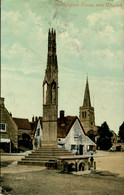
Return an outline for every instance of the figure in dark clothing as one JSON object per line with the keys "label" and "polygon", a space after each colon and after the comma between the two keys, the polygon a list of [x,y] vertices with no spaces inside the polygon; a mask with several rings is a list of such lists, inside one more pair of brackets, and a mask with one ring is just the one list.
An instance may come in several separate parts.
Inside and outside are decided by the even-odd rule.
{"label": "figure in dark clothing", "polygon": [[91,159],[90,157],[91,167],[93,167],[93,163],[94,159],[93,157],[93,153],[91,153]]}

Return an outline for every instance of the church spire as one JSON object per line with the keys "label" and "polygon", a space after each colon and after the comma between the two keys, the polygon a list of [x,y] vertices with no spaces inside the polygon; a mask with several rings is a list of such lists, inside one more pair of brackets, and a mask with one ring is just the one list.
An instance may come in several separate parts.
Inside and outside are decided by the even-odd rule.
{"label": "church spire", "polygon": [[86,81],[85,93],[84,98],[83,107],[91,107],[90,95],[89,86],[88,79],[88,75]]}

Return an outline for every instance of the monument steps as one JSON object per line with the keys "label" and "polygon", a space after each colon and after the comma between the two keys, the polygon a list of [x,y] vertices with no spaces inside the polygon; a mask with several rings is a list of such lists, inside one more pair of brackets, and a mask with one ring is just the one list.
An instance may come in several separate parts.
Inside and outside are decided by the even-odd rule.
{"label": "monument steps", "polygon": [[51,149],[52,148],[45,148],[47,149],[44,148],[42,149],[38,149],[34,151],[32,151],[32,153],[35,152],[44,152],[42,151],[46,152],[48,151],[51,152],[49,151],[53,152],[51,151],[55,152],[53,151],[57,152],[55,151],[59,152],[63,152],[61,151],[66,152],[70,152],[68,151],[67,150],[58,148],[59,149],[55,148]]}
{"label": "monument steps", "polygon": [[43,155],[41,156],[46,155],[44,156],[49,155],[60,155],[60,153],[63,155],[63,154],[67,154],[66,155],[71,153],[68,152],[56,152],[58,151],[54,152],[50,152],[46,151],[48,152],[38,152],[34,153],[34,151],[31,155],[30,153],[29,156],[35,155],[33,156],[40,155],[40,156]]}
{"label": "monument steps", "polygon": [[39,158],[43,157],[41,158],[50,157],[54,157],[67,156],[72,156],[72,154],[67,154],[69,155],[63,153],[63,154],[54,155],[56,154],[52,155],[53,154],[46,155],[48,154],[44,155],[32,155],[24,157],[27,159],[28,158]]}
{"label": "monument steps", "polygon": [[48,157],[50,158],[47,157],[43,158],[45,157],[42,157],[38,158],[33,158],[21,159],[24,161],[46,161],[53,160],[57,160],[57,158],[56,157],[52,158],[54,157]]}
{"label": "monument steps", "polygon": [[48,163],[48,161],[36,161],[32,160],[34,161],[20,161],[19,160],[18,165],[24,165],[37,166],[46,166]]}
{"label": "monument steps", "polygon": [[34,151],[30,154],[28,156],[24,156],[26,157],[20,160],[22,161],[18,161],[18,165],[32,165],[37,166],[35,165],[40,166],[52,166],[54,167],[56,163],[58,158],[62,156],[75,156],[70,152],[61,148],[53,147],[43,147],[40,149],[38,149]]}

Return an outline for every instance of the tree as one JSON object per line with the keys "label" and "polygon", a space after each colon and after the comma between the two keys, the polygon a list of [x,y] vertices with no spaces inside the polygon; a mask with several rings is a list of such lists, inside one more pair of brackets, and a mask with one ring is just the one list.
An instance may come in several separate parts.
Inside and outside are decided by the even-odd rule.
{"label": "tree", "polygon": [[118,133],[121,140],[124,142],[124,121],[121,126],[119,128],[119,133]]}
{"label": "tree", "polygon": [[87,133],[87,136],[94,142],[95,142],[95,138],[94,131],[93,130],[89,130]]}
{"label": "tree", "polygon": [[104,122],[98,130],[99,138],[97,140],[97,146],[100,147],[101,150],[106,150],[110,149],[112,145],[111,138],[113,135],[109,128],[108,124],[105,122]]}

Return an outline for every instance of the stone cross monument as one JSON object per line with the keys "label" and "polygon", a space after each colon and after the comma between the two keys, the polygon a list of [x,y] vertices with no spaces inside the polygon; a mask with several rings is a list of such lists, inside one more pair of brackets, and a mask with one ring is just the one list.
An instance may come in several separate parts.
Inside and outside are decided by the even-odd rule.
{"label": "stone cross monument", "polygon": [[51,29],[53,30],[49,30],[48,37],[48,46],[47,65],[45,75],[43,83],[43,137],[42,146],[57,146],[57,127],[58,109],[58,67],[57,63],[56,46],[56,34],[55,30]]}

